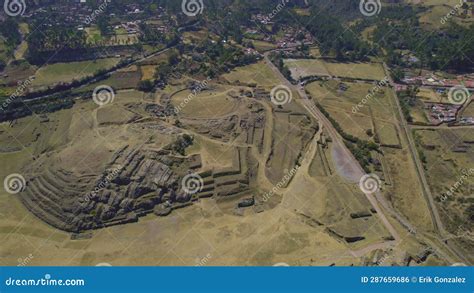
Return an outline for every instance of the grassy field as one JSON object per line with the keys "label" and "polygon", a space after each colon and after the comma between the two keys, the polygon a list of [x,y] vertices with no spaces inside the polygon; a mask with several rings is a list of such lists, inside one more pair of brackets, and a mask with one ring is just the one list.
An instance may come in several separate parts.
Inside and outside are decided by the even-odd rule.
{"label": "grassy field", "polygon": [[[177,51],[175,49],[171,49],[161,54],[156,55],[145,60],[141,62],[137,63],[137,65],[159,65],[159,64],[164,62],[166,63],[170,54]],[[148,48],[149,51],[156,51],[157,48],[150,48],[152,47]]]}
{"label": "grassy field", "polygon": [[395,126],[391,123],[382,122],[378,122],[376,131],[380,139],[380,141],[382,145],[395,146],[400,146],[401,144],[398,131]]}
{"label": "grassy field", "polygon": [[447,97],[444,97],[437,93],[433,90],[428,88],[420,88],[417,97],[424,101],[425,102],[432,102],[437,103],[448,102],[448,101]]}
{"label": "grassy field", "polygon": [[105,39],[101,34],[101,33],[97,26],[92,26],[84,29],[87,35],[87,43],[92,44],[101,44]]}
{"label": "grassy field", "polygon": [[4,72],[7,76],[4,78],[0,79],[0,85],[9,85],[12,87],[16,88],[18,83],[23,81],[35,75],[36,67],[31,65],[25,61],[20,61],[18,62],[12,62],[5,68]]}
{"label": "grassy field", "polygon": [[369,140],[372,138],[366,134],[368,130],[374,131],[371,118],[368,116],[355,114],[339,111],[335,108],[327,107],[327,110],[330,114],[341,126],[347,133],[365,140]]}
{"label": "grassy field", "polygon": [[266,175],[272,184],[277,184],[285,175],[288,171],[294,168],[301,153],[307,145],[311,131],[302,125],[310,123],[308,117],[301,115],[289,115],[286,113],[281,113],[275,112],[273,123],[274,125],[272,139],[272,152],[266,163]]}
{"label": "grassy field", "polygon": [[411,107],[410,108],[410,115],[412,118],[412,123],[416,123],[429,124],[430,122],[428,118],[428,116],[424,108],[424,104],[420,101],[417,101],[415,105]]}
{"label": "grassy field", "polygon": [[310,14],[310,13],[309,9],[295,8],[294,11],[299,15],[309,16]]}
{"label": "grassy field", "polygon": [[142,80],[152,80],[154,77],[156,66],[154,65],[143,65],[145,66],[140,66],[141,71],[142,75]]}
{"label": "grassy field", "polygon": [[383,166],[383,175],[386,183],[384,193],[387,198],[407,217],[423,229],[431,230],[431,224],[426,203],[422,195],[416,175],[415,166],[409,155],[407,142],[401,135],[396,127],[399,123],[391,90],[385,88],[368,99],[366,103],[362,103],[362,107],[356,108],[356,113],[352,113],[355,107],[365,98],[374,85],[362,83],[344,83],[348,90],[342,91],[339,87],[340,82],[331,80],[326,82],[314,82],[307,85],[306,89],[314,99],[320,103],[342,127],[344,131],[363,139],[369,139],[366,130],[371,128],[380,141],[384,154],[378,158]]}
{"label": "grassy field", "polygon": [[2,38],[0,38],[0,60],[3,60],[6,64],[7,58],[7,47],[4,39]]}
{"label": "grassy field", "polygon": [[260,52],[264,52],[270,50],[275,49],[278,47],[272,43],[264,41],[258,40],[246,40],[252,42],[256,50]]}
{"label": "grassy field", "polygon": [[463,9],[456,11],[456,7],[460,5],[460,0],[450,0],[446,1],[440,0],[426,0],[419,3],[428,9],[427,11],[420,14],[420,22],[428,28],[431,29],[437,29],[446,28],[447,24],[442,22],[443,19],[447,20],[447,15],[454,11],[454,15],[449,18],[449,20],[453,20],[458,24],[467,26],[473,23],[474,19],[468,11],[466,18],[462,16]]}
{"label": "grassy field", "polygon": [[59,63],[43,66],[36,72],[35,77],[36,77],[33,83],[34,86],[47,86],[62,82],[69,82],[73,80],[77,80],[92,75],[98,71],[98,70],[111,68],[121,60],[118,58],[108,58],[106,59],[99,59],[95,61],[70,62],[68,63]]}
{"label": "grassy field", "polygon": [[139,42],[139,35],[137,34],[129,34],[125,33],[123,34],[116,34],[110,37],[108,44],[112,46],[121,45],[131,45]]}
{"label": "grassy field", "polygon": [[319,48],[317,47],[310,47],[309,52],[312,57],[315,58],[321,57],[321,53]]}
{"label": "grassy field", "polygon": [[[341,84],[341,83],[337,81],[332,80],[325,82],[314,82],[307,85],[306,89],[310,92],[311,96],[320,102],[324,106],[348,113],[353,113],[353,111],[359,114],[363,114],[369,116],[373,115],[374,117],[382,119],[389,119],[393,118],[394,108],[390,100],[388,89],[384,88],[377,92],[372,97],[368,97],[369,93],[374,90],[374,85],[363,83],[354,83],[346,82]],[[339,86],[343,85],[348,88],[345,90],[341,90]]]}
{"label": "grassy field", "polygon": [[[27,43],[24,39],[15,50],[14,55],[15,60],[19,60],[24,59],[24,57],[28,48],[28,44]],[[20,23],[19,26],[19,30],[25,40],[29,33],[29,27],[27,23]]]}
{"label": "grassy field", "polygon": [[123,70],[113,73],[110,77],[106,79],[77,90],[77,92],[92,91],[96,87],[102,85],[107,85],[111,87],[116,90],[129,89],[135,89],[140,81],[142,76],[140,71],[137,66],[132,66]]}
{"label": "grassy field", "polygon": [[231,91],[236,89],[220,87],[215,90],[203,91],[194,96],[190,90],[182,91],[172,96],[172,101],[173,105],[181,110],[180,115],[184,117],[190,118],[219,117],[235,111],[238,105],[234,99],[227,94]]}
{"label": "grassy field", "polygon": [[115,29],[113,34],[109,35],[102,35],[102,34],[97,26],[92,26],[84,29],[87,35],[87,39],[86,40],[88,44],[97,45],[113,46],[122,45],[130,45],[134,44],[138,42],[138,34],[128,34],[126,30],[122,28]]}
{"label": "grassy field", "polygon": [[376,28],[375,26],[370,26],[363,30],[361,34],[362,38],[366,41],[372,43],[371,38]]}
{"label": "grassy field", "polygon": [[292,73],[294,79],[298,79],[302,77],[315,75],[318,76],[329,76],[344,77],[358,79],[381,80],[385,77],[383,67],[377,63],[341,63],[326,61],[319,59],[288,59],[284,61]]}
{"label": "grassy field", "polygon": [[206,40],[209,38],[214,40],[218,39],[216,35],[212,33],[211,33],[207,30],[198,30],[200,31],[184,32],[183,35],[183,39],[184,43],[189,44]]}
{"label": "grassy field", "polygon": [[222,78],[232,83],[256,84],[269,90],[276,86],[280,84],[279,80],[274,74],[272,70],[262,61],[255,64],[245,66],[234,69],[233,71],[227,74],[222,75]]}
{"label": "grassy field", "polygon": [[465,117],[474,117],[474,102],[471,102],[465,110],[463,111],[462,116]]}

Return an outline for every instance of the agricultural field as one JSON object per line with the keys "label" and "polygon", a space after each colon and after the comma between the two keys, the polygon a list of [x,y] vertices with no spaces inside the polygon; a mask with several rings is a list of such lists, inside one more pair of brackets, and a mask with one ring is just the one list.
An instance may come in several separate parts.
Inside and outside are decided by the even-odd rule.
{"label": "agricultural field", "polygon": [[340,63],[328,61],[321,59],[288,59],[284,61],[292,73],[293,79],[298,79],[309,76],[327,76],[342,77],[356,79],[379,80],[384,79],[385,75],[382,65],[378,63]]}
{"label": "agricultural field", "polygon": [[75,90],[76,92],[91,91],[96,87],[102,85],[107,85],[113,88],[114,90],[133,89],[137,88],[138,84],[142,77],[141,71],[138,66],[132,66],[119,70],[113,73],[110,77],[106,79],[77,90]]}
{"label": "agricultural field", "polygon": [[108,41],[107,39],[107,43],[111,46],[128,45],[132,45],[138,43],[139,39],[139,35],[135,33],[136,34],[132,34],[117,32],[117,33],[109,37]]}
{"label": "agricultural field", "polygon": [[188,44],[192,44],[196,42],[198,42],[205,41],[209,39],[213,40],[217,40],[218,38],[216,35],[206,30],[199,30],[201,31],[185,32],[183,34],[184,43]]}
{"label": "agricultural field", "polygon": [[82,78],[92,75],[100,70],[108,69],[116,65],[121,60],[118,58],[108,58],[104,59],[99,59],[92,61],[87,61],[63,63],[50,64],[40,68],[35,75],[35,79],[32,86],[40,87],[53,85],[59,83],[63,83],[70,82],[74,80],[79,80]]}

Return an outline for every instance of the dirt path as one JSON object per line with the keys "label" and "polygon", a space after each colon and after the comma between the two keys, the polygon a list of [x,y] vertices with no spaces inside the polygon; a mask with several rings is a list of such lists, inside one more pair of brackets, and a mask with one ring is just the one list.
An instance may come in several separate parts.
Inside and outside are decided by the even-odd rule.
{"label": "dirt path", "polygon": [[[433,242],[431,242],[432,247],[441,246],[448,250],[451,253],[467,263],[470,263],[464,256],[464,255],[451,245],[441,239],[451,236],[445,229],[443,224],[427,181],[425,171],[418,154],[415,143],[411,134],[411,129],[404,117],[400,103],[400,102],[393,90],[391,90],[391,94],[397,106],[400,126],[403,130],[403,134],[408,142],[409,150],[416,167],[417,174],[423,190],[423,194],[427,202],[432,220],[435,230],[440,237],[438,237],[438,246]],[[384,69],[391,85],[395,87],[395,83],[391,76],[387,64],[383,63]],[[393,212],[397,215],[397,219],[402,218],[397,212]],[[441,254],[445,256],[447,255],[440,250],[436,250]],[[410,224],[405,219],[401,224]],[[416,234],[416,230],[411,230],[412,233]],[[426,235],[422,238],[426,240]]]}

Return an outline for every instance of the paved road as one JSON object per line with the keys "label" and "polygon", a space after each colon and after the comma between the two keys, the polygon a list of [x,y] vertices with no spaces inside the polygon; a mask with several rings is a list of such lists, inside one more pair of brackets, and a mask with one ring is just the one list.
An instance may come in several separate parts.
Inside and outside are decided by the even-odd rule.
{"label": "paved road", "polygon": [[[393,90],[392,90],[391,93],[396,103],[399,113],[401,127],[409,145],[409,150],[416,167],[417,174],[422,185],[423,194],[428,204],[428,206],[434,227],[436,233],[441,237],[437,237],[438,245],[430,240],[432,247],[441,246],[448,250],[451,253],[468,264],[471,262],[455,247],[442,240],[448,238],[452,235],[446,231],[443,224],[437,208],[435,204],[434,199],[427,181],[425,171],[420,159],[418,153],[415,143],[411,134],[411,128],[408,124],[403,114],[400,102]],[[395,84],[389,72],[389,68],[386,63],[383,63],[384,69],[391,85],[394,86]],[[444,252],[437,250],[437,252],[450,259]],[[426,236],[422,238],[426,240]]]}
{"label": "paved road", "polygon": [[[355,183],[358,183],[360,179],[365,173],[362,168],[352,154],[345,145],[342,138],[329,120],[317,108],[312,100],[307,95],[303,87],[294,85],[284,77],[276,66],[268,59],[268,53],[265,53],[265,59],[266,63],[279,78],[283,85],[298,93],[302,99],[298,101],[307,109],[309,113],[321,123],[328,134],[331,137],[333,146],[333,154],[335,158],[335,164],[339,170],[345,169],[342,174],[346,175],[346,179]],[[400,238],[397,232],[389,221],[380,207],[374,195],[366,194],[368,200],[376,211],[378,216],[395,241],[385,242],[382,247],[387,248],[395,245],[400,242]],[[382,248],[380,244],[377,244],[372,247],[376,249]]]}
{"label": "paved road", "polygon": [[[364,172],[349,150],[345,146],[342,138],[327,118],[319,110],[308,96],[303,87],[294,85],[285,78],[274,64],[268,59],[269,51],[265,55],[265,60],[268,65],[280,79],[282,83],[294,91],[299,93],[302,99],[300,102],[312,115],[322,123],[331,138],[333,142],[333,154],[336,159],[335,164],[339,165],[339,169],[344,169],[343,176],[352,180],[360,178]],[[356,256],[361,256],[375,249],[386,248],[400,243],[400,237],[386,217],[378,204],[380,202],[386,211],[387,211],[411,233],[416,237],[433,247],[438,254],[451,262],[453,261],[452,257],[437,247],[442,247],[465,262],[469,263],[463,255],[453,247],[446,244],[439,238],[433,240],[424,235],[417,234],[416,230],[412,224],[403,216],[394,209],[380,193],[374,195],[366,195],[369,201],[376,210],[380,219],[392,235],[395,240],[390,242],[386,242],[381,244],[375,244],[355,252],[350,252]],[[424,194],[430,205],[430,209],[434,224],[436,228],[445,231],[436,208],[424,174],[424,170],[419,160],[415,145],[409,131],[410,131],[402,112],[399,102],[395,95],[395,98],[400,117],[401,125],[409,143],[410,151],[417,167],[418,175],[423,185]],[[384,63],[383,65],[391,84],[394,85],[393,81],[390,77],[387,65]]]}

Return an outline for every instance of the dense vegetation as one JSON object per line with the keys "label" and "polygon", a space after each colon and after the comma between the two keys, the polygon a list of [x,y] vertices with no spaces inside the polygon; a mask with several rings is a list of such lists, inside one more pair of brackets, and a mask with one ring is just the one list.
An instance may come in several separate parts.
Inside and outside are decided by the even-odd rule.
{"label": "dense vegetation", "polygon": [[419,67],[428,68],[435,70],[446,70],[467,71],[474,66],[474,40],[472,37],[474,34],[474,25],[467,27],[459,25],[452,21],[448,22],[442,31],[435,31],[424,28],[419,21],[416,9],[408,6],[387,9],[374,24],[376,27],[373,37],[373,41],[387,52],[387,60],[393,65],[400,65],[407,66],[411,65],[403,62],[401,58],[400,50],[410,50],[420,61]]}

